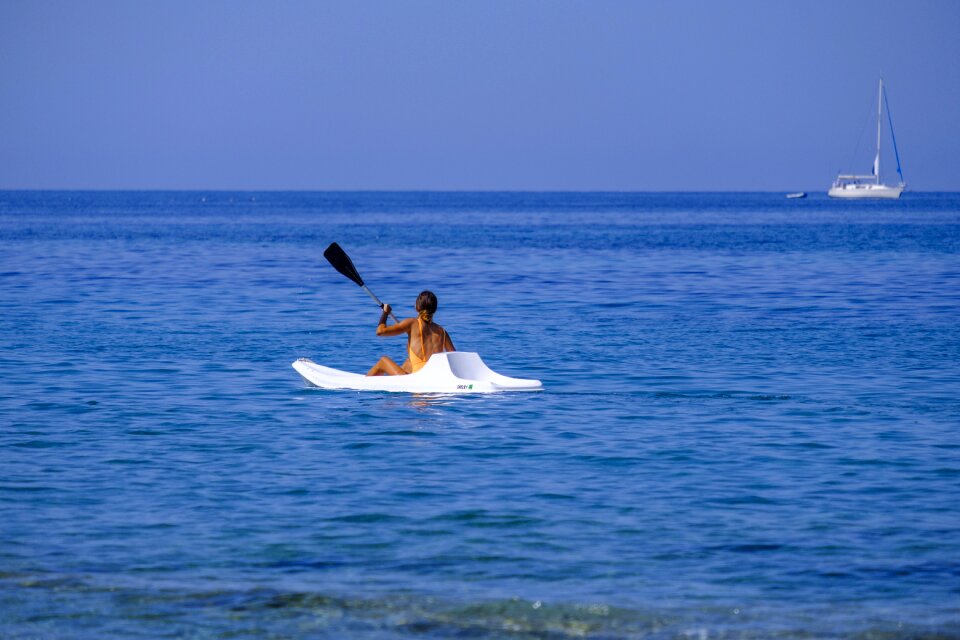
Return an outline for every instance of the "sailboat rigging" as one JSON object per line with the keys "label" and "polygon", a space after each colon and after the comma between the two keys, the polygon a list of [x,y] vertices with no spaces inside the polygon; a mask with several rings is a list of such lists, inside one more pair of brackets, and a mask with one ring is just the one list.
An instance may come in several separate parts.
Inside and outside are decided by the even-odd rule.
{"label": "sailboat rigging", "polygon": [[[892,119],[883,84],[881,77],[879,87],[877,121],[877,146],[871,175],[851,175],[839,174],[828,192],[829,196],[837,198],[878,198],[895,199],[900,197],[906,186],[903,175],[895,136],[893,132]],[[887,115],[897,163],[897,171],[901,181],[896,185],[889,185],[881,183],[880,169],[882,121],[884,103],[887,105]]]}

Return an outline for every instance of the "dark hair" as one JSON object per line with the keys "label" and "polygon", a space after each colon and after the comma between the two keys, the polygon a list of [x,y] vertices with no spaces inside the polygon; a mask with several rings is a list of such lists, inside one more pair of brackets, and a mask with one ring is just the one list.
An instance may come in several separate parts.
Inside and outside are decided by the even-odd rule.
{"label": "dark hair", "polygon": [[437,298],[435,294],[428,290],[426,290],[420,293],[416,301],[415,307],[417,311],[425,311],[431,315],[436,312],[437,306]]}

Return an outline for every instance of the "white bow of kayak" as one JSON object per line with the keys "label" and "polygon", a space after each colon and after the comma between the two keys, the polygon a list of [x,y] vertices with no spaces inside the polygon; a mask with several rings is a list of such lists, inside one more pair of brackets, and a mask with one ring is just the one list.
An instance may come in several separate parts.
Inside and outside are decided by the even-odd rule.
{"label": "white bow of kayak", "polygon": [[299,359],[291,365],[306,381],[321,388],[422,393],[490,393],[506,391],[532,391],[543,390],[540,380],[511,378],[492,371],[475,352],[458,352],[435,353],[420,371],[408,375],[390,376],[367,376],[326,367],[305,358]]}

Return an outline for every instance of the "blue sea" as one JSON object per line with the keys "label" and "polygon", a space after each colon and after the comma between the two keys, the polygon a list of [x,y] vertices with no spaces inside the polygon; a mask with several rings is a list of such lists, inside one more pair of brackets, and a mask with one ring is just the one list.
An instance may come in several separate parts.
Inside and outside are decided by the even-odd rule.
{"label": "blue sea", "polygon": [[[620,638],[960,638],[960,193],[908,193],[896,202],[788,200],[780,193],[496,193],[0,192],[0,638],[503,638],[507,639]],[[363,373],[383,354],[403,361],[404,339],[375,337],[379,309],[361,289],[332,269],[321,254],[332,240],[344,247],[371,289],[405,318],[423,288],[439,296],[438,320],[462,351],[477,351],[496,372],[543,380],[543,392],[463,396],[426,396],[312,389],[290,366],[298,358]]]}

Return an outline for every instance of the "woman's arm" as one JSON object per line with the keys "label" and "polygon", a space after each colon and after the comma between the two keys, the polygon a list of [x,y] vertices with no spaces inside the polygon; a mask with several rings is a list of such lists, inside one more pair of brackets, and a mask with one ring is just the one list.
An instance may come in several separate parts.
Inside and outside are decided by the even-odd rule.
{"label": "woman's arm", "polygon": [[444,335],[444,342],[445,340],[444,349],[446,351],[457,351],[448,333],[445,330]]}
{"label": "woman's arm", "polygon": [[391,310],[390,304],[384,304],[382,312],[376,331],[377,336],[393,336],[408,333],[413,320],[412,318],[405,319],[393,325],[387,326],[386,322]]}

